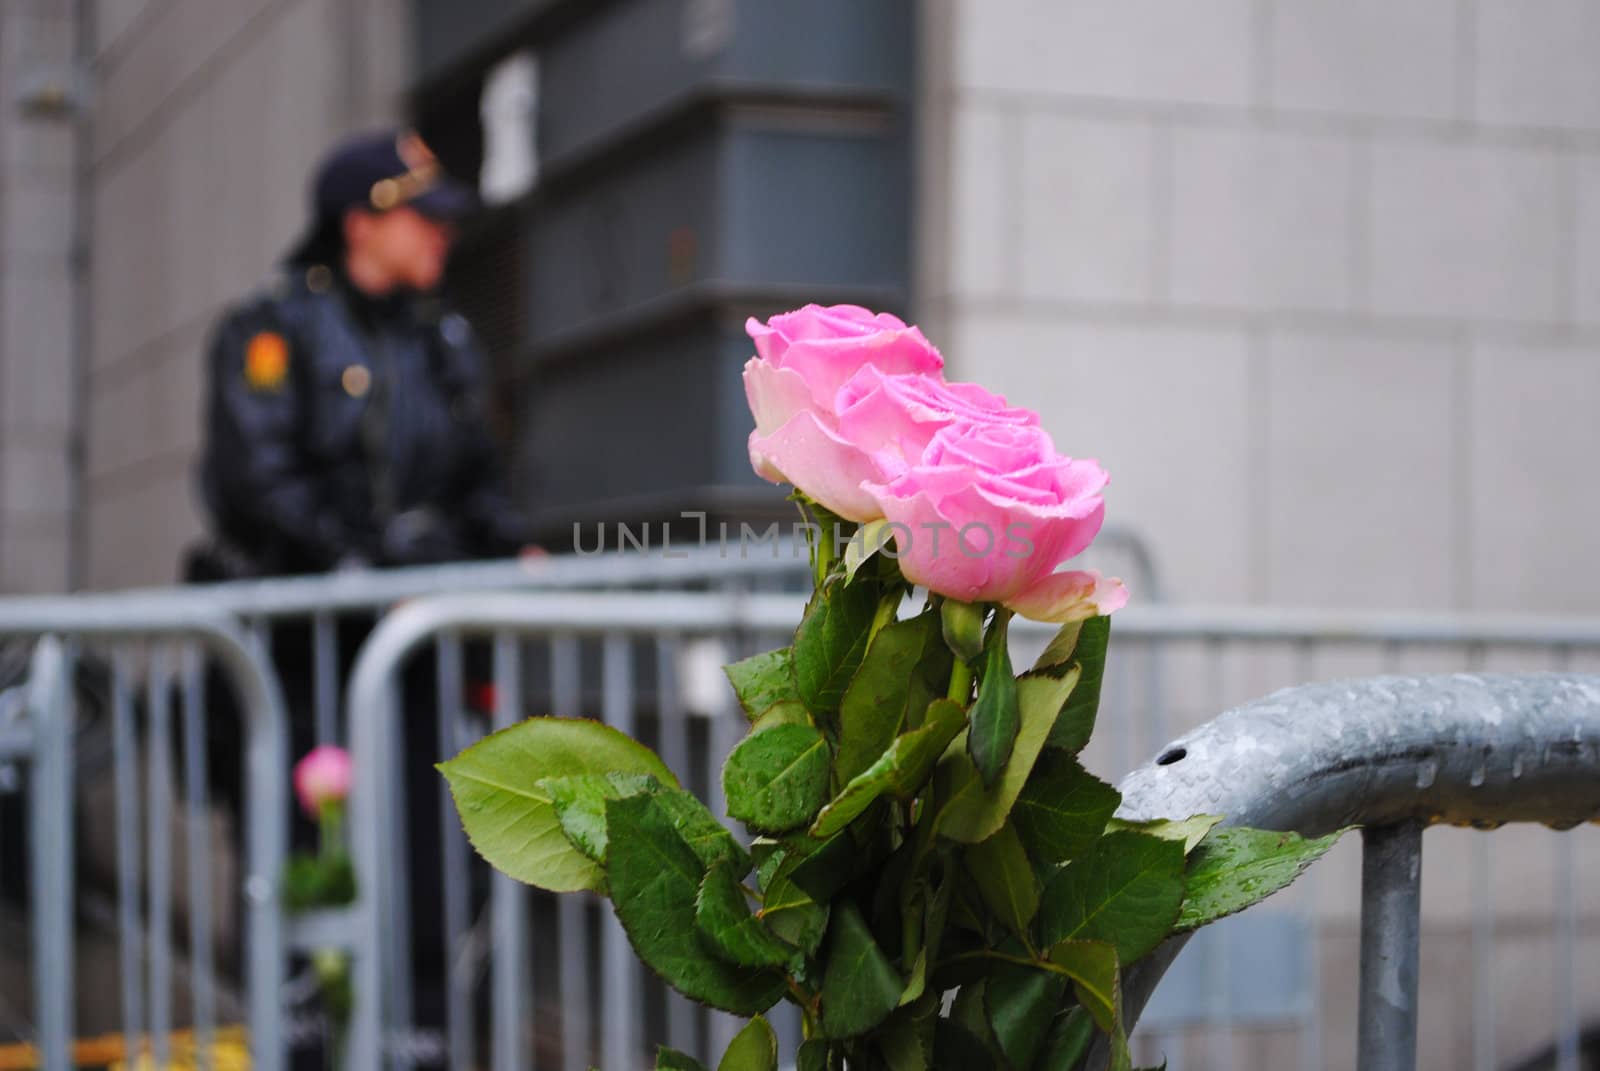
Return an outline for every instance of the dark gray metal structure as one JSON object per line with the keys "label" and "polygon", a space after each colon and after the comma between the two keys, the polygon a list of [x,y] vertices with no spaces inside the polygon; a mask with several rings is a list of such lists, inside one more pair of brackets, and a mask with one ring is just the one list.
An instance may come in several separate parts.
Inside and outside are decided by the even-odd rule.
{"label": "dark gray metal structure", "polygon": [[904,312],[910,281],[910,113],[915,5],[909,0],[810,0],[803,4],[745,0],[526,0],[519,4],[415,0],[421,78],[417,114],[449,165],[473,167],[476,90],[492,60],[525,48],[537,57],[539,181],[525,201],[498,214],[490,231],[474,236],[463,262],[462,299],[500,353],[525,490],[541,522],[564,535],[573,521],[667,520],[692,507],[733,518],[785,509],[781,496],[751,475],[744,447],[750,424],[738,370],[752,351],[742,322],[808,302],[850,302]]}

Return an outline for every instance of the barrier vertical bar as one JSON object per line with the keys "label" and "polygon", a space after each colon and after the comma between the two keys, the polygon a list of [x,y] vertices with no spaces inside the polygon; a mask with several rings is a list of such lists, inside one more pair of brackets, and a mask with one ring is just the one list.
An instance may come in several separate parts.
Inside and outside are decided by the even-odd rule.
{"label": "barrier vertical bar", "polygon": [[29,849],[33,904],[34,967],[39,1048],[46,1068],[68,1067],[73,1013],[73,962],[71,952],[72,905],[72,825],[71,686],[73,657],[66,647],[51,636],[39,642],[31,661],[28,703],[33,732],[33,791],[30,803]]}
{"label": "barrier vertical bar", "polygon": [[330,744],[339,741],[337,712],[338,704],[337,621],[330,612],[319,612],[313,616],[312,640],[314,724],[315,739],[318,744]]}
{"label": "barrier vertical bar", "polygon": [[[491,910],[496,938],[492,970],[493,992],[493,1066],[496,1071],[522,1071],[528,1065],[520,1038],[527,986],[529,949],[526,896],[521,884],[497,871],[493,876]],[[496,699],[495,728],[510,727],[522,714],[521,645],[515,636],[502,632],[494,636],[493,667]]]}
{"label": "barrier vertical bar", "polygon": [[147,667],[147,703],[148,737],[146,745],[147,779],[148,861],[147,938],[148,942],[150,1037],[153,1058],[157,1067],[166,1067],[170,1061],[171,1001],[171,858],[170,854],[171,726],[169,651],[164,644],[153,647]]}
{"label": "barrier vertical bar", "polygon": [[1422,825],[1414,820],[1392,826],[1363,829],[1362,901],[1357,1065],[1364,1071],[1414,1071],[1416,1060]]}
{"label": "barrier vertical bar", "polygon": [[182,650],[182,700],[188,870],[190,954],[193,982],[193,1020],[198,1066],[210,1068],[215,1025],[215,1003],[211,933],[210,843],[207,816],[206,766],[204,727],[205,703],[201,652],[195,644],[187,643]]}
{"label": "barrier vertical bar", "polygon": [[[690,764],[687,721],[682,704],[676,664],[682,653],[682,637],[676,634],[661,634],[656,638],[658,714],[660,729],[660,755],[664,762],[685,785],[689,784]],[[668,986],[666,993],[667,1044],[680,1051],[691,1052],[698,1048],[698,1008],[687,998]],[[581,1066],[567,1071],[583,1071]]]}
{"label": "barrier vertical bar", "polygon": [[[1221,1068],[1239,1067],[1234,1027],[1234,1012],[1230,984],[1230,951],[1227,932],[1219,930],[1206,949],[1207,996],[1206,1001],[1211,1057],[1214,1066]],[[1206,641],[1205,647],[1208,670],[1208,710],[1227,710],[1225,699],[1227,693],[1225,673],[1226,642],[1218,637]]]}
{"label": "barrier vertical bar", "polygon": [[[1489,837],[1479,836],[1472,839],[1470,873],[1472,913],[1470,944],[1472,988],[1472,1057],[1474,1071],[1493,1071],[1496,1067],[1496,1002],[1494,957],[1494,897],[1492,871],[1492,849]],[[1486,653],[1482,643],[1468,646],[1466,661],[1469,671],[1476,672],[1483,668]]]}
{"label": "barrier vertical bar", "polygon": [[392,1065],[404,1069],[414,1065],[411,1053],[416,1029],[413,999],[413,942],[410,857],[411,849],[407,802],[407,754],[412,744],[410,729],[406,719],[404,664],[396,666],[394,686],[389,692],[391,707],[387,710],[383,732],[382,769],[387,774],[382,785],[386,799],[383,821],[388,875],[382,891],[391,961],[385,974],[387,1021],[391,1035],[383,1040],[383,1048]]}
{"label": "barrier vertical bar", "polygon": [[[556,897],[560,973],[558,988],[560,998],[562,1067],[567,1071],[583,1071],[591,1065],[590,1018],[587,1011],[590,1003],[590,967],[587,898],[579,894],[568,894]],[[556,715],[571,716],[578,714],[581,700],[581,654],[577,636],[559,635],[549,640],[551,709]]]}
{"label": "barrier vertical bar", "polygon": [[[466,840],[447,785],[441,777],[438,788],[443,856],[444,961],[446,965],[447,1000],[446,1019],[450,1068],[462,1071],[476,1064],[471,1005],[470,975],[459,969],[463,939],[470,925],[467,880],[470,861]],[[459,634],[441,635],[435,643],[437,664],[438,755],[441,760],[451,758],[457,751],[463,690],[462,649]]]}
{"label": "barrier vertical bar", "polygon": [[[604,987],[602,1002],[601,1066],[621,1068],[637,1064],[636,1033],[639,1022],[639,979],[637,962],[620,923],[611,912],[604,912],[601,925],[601,958]],[[631,737],[635,736],[631,645],[627,636],[608,632],[602,643],[602,717],[605,724]]]}
{"label": "barrier vertical bar", "polygon": [[[1302,1071],[1318,1071],[1322,1066],[1322,1029],[1320,919],[1320,892],[1324,885],[1323,870],[1312,866],[1300,879],[1304,890],[1303,895],[1310,905],[1306,913],[1308,938],[1306,970],[1308,983],[1304,1011],[1305,1018],[1299,1037],[1299,1061]],[[1315,674],[1316,651],[1312,640],[1300,640],[1295,645],[1295,680],[1308,683]]]}
{"label": "barrier vertical bar", "polygon": [[131,659],[125,647],[119,646],[114,653],[112,699],[114,776],[117,816],[118,923],[120,943],[120,978],[125,1054],[129,1060],[137,1060],[142,1050],[140,1030],[144,1021],[140,929],[138,788],[131,688]]}
{"label": "barrier vertical bar", "polygon": [[1557,1071],[1580,1071],[1580,1025],[1576,963],[1576,949],[1579,943],[1576,880],[1574,861],[1574,838],[1564,835],[1556,846],[1555,903],[1558,936],[1556,941],[1557,1047]]}
{"label": "barrier vertical bar", "polygon": [[213,634],[226,640],[217,650],[230,664],[248,715],[244,761],[246,795],[255,805],[246,809],[244,890],[247,909],[247,960],[249,1040],[252,1071],[279,1071],[284,1065],[281,994],[285,957],[278,885],[288,849],[289,746],[287,709],[270,662],[270,634],[259,621],[244,636],[219,625]]}

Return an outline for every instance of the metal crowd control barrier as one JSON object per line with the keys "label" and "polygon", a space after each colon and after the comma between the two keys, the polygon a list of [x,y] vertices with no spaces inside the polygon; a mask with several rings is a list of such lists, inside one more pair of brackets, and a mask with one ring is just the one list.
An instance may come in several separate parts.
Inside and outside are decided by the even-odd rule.
{"label": "metal crowd control barrier", "polygon": [[[496,656],[497,726],[545,710],[595,717],[658,745],[675,773],[721,808],[714,768],[746,727],[729,694],[700,704],[698,727],[685,707],[685,682],[672,680],[685,650],[701,642],[716,643],[718,655],[730,657],[786,642],[798,619],[801,601],[790,595],[723,593],[560,593],[436,598],[414,601],[385,618],[362,651],[347,694],[357,769],[392,771],[402,706],[399,670],[409,655],[435,644],[446,667],[464,637],[492,637]],[[1355,653],[1393,670],[1418,661],[1442,669],[1481,667],[1496,658],[1564,664],[1600,655],[1600,622],[1562,620],[1134,607],[1118,615],[1102,713],[1111,751],[1125,751],[1140,734],[1158,743],[1169,720],[1229,707],[1223,700],[1240,686],[1263,692],[1275,652],[1289,681],[1311,680],[1331,661],[1343,669]],[[725,1025],[720,1016],[703,1023],[670,995],[661,1015],[619,928],[602,910],[597,979],[590,976],[584,902],[564,896],[554,905],[556,950],[540,952],[558,963],[560,1067],[581,1069],[593,1063],[589,1041],[598,1032],[598,1066],[627,1067],[638,1061],[650,1022],[675,1047],[712,1052]],[[394,869],[405,845],[385,790],[394,778],[369,774],[357,780],[351,823],[362,895],[352,918],[358,993],[383,995],[358,1003],[349,1056],[351,1068],[373,1068],[392,1061],[382,1039],[410,1018],[406,939],[410,909]],[[530,1066],[532,1050],[547,1043],[530,1011],[530,891],[498,876],[493,884],[487,945],[492,951],[491,1066],[508,1071]],[[469,979],[451,978],[449,1050],[451,1067],[478,1066]],[[1319,997],[1313,982],[1304,997],[1299,1066],[1323,1067]],[[445,890],[446,939],[457,963],[468,941],[469,906],[459,879]],[[1491,955],[1481,868],[1474,868],[1474,978],[1486,973]],[[1319,694],[1330,709],[1342,695],[1346,720],[1360,717],[1377,685],[1329,685]],[[1280,719],[1253,746],[1295,751],[1322,737]],[[1562,963],[1562,1051],[1570,1051],[1578,1028],[1571,958]],[[1576,928],[1571,859],[1567,853],[1558,892],[1562,905],[1556,922],[1569,950]],[[1190,664],[1205,684],[1180,690],[1139,668],[1158,659],[1180,675]],[[598,688],[583,696],[580,647],[597,644]],[[446,846],[445,874],[465,873],[471,857],[459,836]],[[1013,635],[1019,647],[1042,646],[1050,630],[1018,622]],[[1265,812],[1231,796],[1222,810],[1237,820],[1256,821]],[[1244,1066],[1225,1039],[1215,1046],[1210,1065],[1230,1069]],[[1223,999],[1205,1006],[1207,1024],[1230,1028],[1232,1011]],[[1494,1048],[1474,1031],[1475,1064],[1486,1067]],[[1169,799],[1171,815],[1218,809]],[[532,661],[548,669],[537,695],[530,688]],[[1438,678],[1440,705],[1451,699],[1452,678]],[[1408,769],[1418,799],[1434,799],[1421,789],[1415,762]],[[1138,779],[1130,782],[1130,807],[1142,807]],[[1438,718],[1425,727],[1447,735],[1454,724]],[[1508,727],[1519,720],[1523,707],[1500,711]],[[543,646],[539,659],[524,657],[529,640]],[[1162,1037],[1183,1029],[1181,1017],[1163,1026]],[[698,757],[690,754],[690,735],[704,741]],[[1593,763],[1596,745],[1584,741],[1582,755]],[[1494,1016],[1493,989],[1481,1006]],[[1385,817],[1355,809],[1350,819]],[[1364,741],[1353,735],[1348,742],[1357,755]],[[441,779],[440,807],[450,807]]]}
{"label": "metal crowd control barrier", "polygon": [[[1203,813],[1227,815],[1227,822],[1318,835],[1354,824],[1364,825],[1358,1059],[1361,1071],[1409,1071],[1416,1066],[1422,830],[1440,822],[1494,828],[1509,822],[1536,822],[1562,830],[1600,818],[1600,676],[1565,674],[1456,676],[1397,677],[1296,687],[1243,706],[1178,739],[1124,781],[1122,816],[1134,819]],[[1558,1066],[1563,1071],[1579,1071],[1571,941],[1563,944]],[[1133,1019],[1186,940],[1177,937],[1162,947],[1130,978],[1125,1013]]]}
{"label": "metal crowd control barrier", "polygon": [[[204,793],[205,757],[198,743],[205,714],[200,652],[208,653],[225,670],[236,689],[244,717],[245,776],[252,801],[246,840],[248,933],[244,984],[252,1067],[275,1070],[284,1066],[278,1009],[285,951],[276,891],[285,856],[288,796],[285,712],[278,686],[261,651],[230,621],[202,616],[176,602],[83,598],[0,600],[0,638],[37,641],[30,676],[26,732],[32,736],[32,881],[40,1054],[47,1069],[67,1068],[73,1027],[74,953],[72,671],[87,645],[109,645],[112,655],[111,708],[116,806],[119,961],[123,1057],[131,1061],[146,1051],[158,1066],[167,1066],[173,1022],[173,966],[170,941],[172,897],[168,802],[163,790],[171,775],[171,682],[179,677],[185,748],[184,785],[191,804]],[[217,974],[212,963],[207,918],[209,867],[206,844],[191,812],[188,827],[193,1021],[203,1047],[216,1028]],[[144,865],[148,887],[140,897],[139,762],[134,707],[138,648],[148,647],[145,756],[148,791]]]}
{"label": "metal crowd control barrier", "polygon": [[[287,819],[287,714],[271,651],[276,624],[299,619],[308,625],[309,704],[319,742],[342,739],[340,620],[378,618],[410,599],[441,593],[794,588],[808,573],[805,548],[761,530],[750,544],[741,531],[733,543],[604,553],[46,598],[0,599],[0,636],[33,645],[30,692],[10,727],[0,718],[0,767],[11,761],[28,765],[32,860],[27,868],[35,889],[67,890],[66,895],[35,894],[37,1030],[44,1067],[62,1066],[72,1028],[68,996],[72,991],[75,825],[72,735],[65,725],[72,714],[74,677],[82,644],[113,644],[107,717],[112,729],[117,906],[111,924],[119,934],[121,1022],[130,1059],[144,1036],[157,1061],[164,1059],[174,1010],[168,984],[179,965],[164,921],[170,909],[172,848],[159,826],[173,818],[167,797],[154,789],[146,805],[147,851],[140,852],[139,724],[147,725],[142,777],[157,789],[171,777],[172,688],[178,688],[185,758],[180,803],[186,850],[193,993],[188,995],[202,1050],[215,1022],[219,983],[205,935],[212,923],[210,837],[205,827],[204,655],[217,661],[244,693],[250,740],[249,881],[251,968],[244,982],[256,1067],[276,1067],[285,1030],[278,982],[265,983],[267,963],[279,980],[288,950],[339,943],[337,915],[280,921],[276,893]],[[1147,598],[1159,589],[1149,553],[1135,536],[1109,529],[1100,540]],[[463,666],[457,650],[439,662],[439,706],[459,712]],[[458,919],[466,902],[459,869],[447,877]],[[582,682],[571,676],[558,683],[574,708]],[[137,881],[148,870],[148,903],[142,912]],[[147,662],[139,659],[139,645],[151,645]],[[454,735],[440,749],[461,743]]]}

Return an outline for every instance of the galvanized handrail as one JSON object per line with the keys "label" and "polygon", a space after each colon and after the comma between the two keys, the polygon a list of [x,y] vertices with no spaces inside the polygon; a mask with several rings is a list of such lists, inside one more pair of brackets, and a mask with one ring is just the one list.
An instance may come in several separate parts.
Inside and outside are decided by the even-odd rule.
{"label": "galvanized handrail", "polygon": [[[1354,824],[1365,825],[1359,1066],[1365,1071],[1401,1071],[1415,1067],[1421,829],[1441,822],[1489,829],[1508,822],[1537,822],[1562,830],[1600,817],[1600,676],[1571,674],[1453,674],[1327,683],[1289,688],[1231,711],[1174,741],[1123,781],[1122,817],[1137,819],[1205,814],[1225,814],[1227,823],[1318,834]],[[1173,938],[1129,973],[1124,1009],[1130,1028],[1187,938]],[[1564,1032],[1564,1067],[1576,1067],[1570,1022]]]}
{"label": "galvanized handrail", "polygon": [[[153,639],[191,641],[207,648],[238,689],[246,737],[245,774],[252,805],[246,837],[247,874],[243,886],[250,913],[246,965],[252,1066],[277,1071],[284,1066],[279,994],[284,974],[283,930],[277,890],[287,851],[288,786],[284,775],[288,762],[287,719],[282,694],[265,654],[231,620],[199,616],[192,607],[149,601],[80,597],[69,599],[0,599],[0,638],[66,637],[75,640],[144,641]],[[40,925],[49,924],[53,933],[39,935],[53,950],[70,948],[71,887],[39,893],[51,905]],[[54,714],[54,721],[65,722],[65,690],[59,677],[67,660],[56,650],[41,667],[48,670],[33,705]],[[45,1053],[65,1051],[71,1011],[46,1007],[40,1021],[51,1033],[41,1039]],[[51,774],[50,790],[70,790],[70,760],[65,769]],[[41,1000],[53,1002],[62,998],[60,975],[42,990]],[[70,978],[71,955],[47,965]],[[58,808],[53,821],[70,823],[70,809],[63,820]],[[59,867],[41,872],[59,878]],[[61,841],[48,847],[59,853]]]}

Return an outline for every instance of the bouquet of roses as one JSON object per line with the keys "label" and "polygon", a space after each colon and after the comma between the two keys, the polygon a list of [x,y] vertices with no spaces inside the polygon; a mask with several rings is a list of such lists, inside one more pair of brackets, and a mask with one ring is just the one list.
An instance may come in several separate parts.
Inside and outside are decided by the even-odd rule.
{"label": "bouquet of roses", "polygon": [[[721,769],[728,811],[751,835],[740,841],[647,748],[594,721],[538,717],[493,735],[442,766],[474,847],[503,873],[547,890],[604,892],[641,960],[685,996],[752,1019],[720,1061],[722,1071],[776,1071],[777,1038],[761,1014],[784,999],[800,1007],[806,1036],[795,1057],[798,1069],[1079,1068],[1100,1033],[1114,1069],[1130,1066],[1120,999],[1121,972],[1172,933],[1209,923],[1281,888],[1333,842],[1217,826],[1216,815],[1138,824],[1113,818],[1121,797],[1078,762],[1095,722],[1112,613],[1128,601],[1120,581],[1058,567],[1090,546],[1102,523],[1107,475],[1097,462],[1060,456],[1036,415],[974,385],[944,381],[942,358],[915,326],[858,307],[807,308],[747,325],[758,352],[744,371],[755,426],[748,449],[762,477],[791,485],[810,522],[814,591],[790,645],[726,667],[752,728]],[[1017,615],[1061,626],[1037,662],[1019,675],[1010,661],[1008,623]],[[658,1068],[699,1068],[692,1058],[662,1047]]]}

